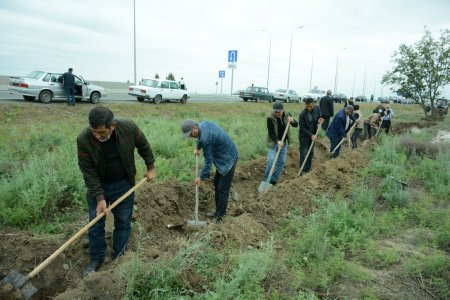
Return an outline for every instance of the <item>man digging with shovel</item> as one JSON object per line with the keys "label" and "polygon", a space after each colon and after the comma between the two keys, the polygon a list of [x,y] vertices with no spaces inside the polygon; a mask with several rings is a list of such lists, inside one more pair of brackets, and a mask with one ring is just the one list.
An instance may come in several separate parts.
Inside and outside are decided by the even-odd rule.
{"label": "man digging with shovel", "polygon": [[[298,123],[291,115],[290,113],[284,112],[284,107],[282,102],[275,102],[273,105],[273,110],[267,119],[267,127],[268,131],[267,142],[268,151],[267,154],[267,160],[265,169],[264,180],[261,184],[268,183],[267,186],[276,185],[280,176],[284,166],[286,153],[289,140],[289,131],[288,126],[297,127]],[[285,136],[285,140],[283,140],[283,136]],[[272,168],[274,164],[276,168]],[[286,129],[288,131],[284,134]]]}
{"label": "man digging with shovel", "polygon": [[299,118],[299,136],[300,164],[301,168],[299,176],[302,176],[306,173],[310,171],[312,167],[312,161],[314,154],[314,147],[312,146],[313,142],[317,139],[317,134],[324,120],[321,116],[320,110],[318,106],[314,104],[314,99],[308,97],[305,101],[305,109],[300,113]]}
{"label": "man digging with shovel", "polygon": [[225,131],[215,123],[207,121],[199,122],[189,119],[183,122],[181,126],[184,138],[192,137],[198,139],[196,148],[193,153],[198,156],[202,148],[205,161],[203,168],[199,177],[195,178],[195,184],[200,185],[202,181],[206,180],[209,176],[212,163],[216,168],[214,179],[216,212],[214,214],[217,223],[221,222],[226,213],[227,206],[231,185],[235,170],[238,158],[238,151],[234,143]]}
{"label": "man digging with shovel", "polygon": [[339,156],[340,146],[347,135],[347,131],[350,127],[351,120],[354,121],[352,116],[354,109],[353,105],[349,105],[340,110],[335,116],[326,133],[327,137],[330,139],[330,147],[331,157],[335,158]]}

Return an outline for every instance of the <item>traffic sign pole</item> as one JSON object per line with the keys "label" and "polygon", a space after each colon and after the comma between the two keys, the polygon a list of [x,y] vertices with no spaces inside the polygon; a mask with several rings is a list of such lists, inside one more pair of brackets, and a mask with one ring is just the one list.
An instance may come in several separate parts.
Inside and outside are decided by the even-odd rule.
{"label": "traffic sign pole", "polygon": [[231,91],[230,96],[232,96],[233,92],[233,83],[234,69],[231,69],[232,73],[231,78]]}
{"label": "traffic sign pole", "polygon": [[221,94],[223,94],[222,90],[223,86],[223,78],[221,78]]}

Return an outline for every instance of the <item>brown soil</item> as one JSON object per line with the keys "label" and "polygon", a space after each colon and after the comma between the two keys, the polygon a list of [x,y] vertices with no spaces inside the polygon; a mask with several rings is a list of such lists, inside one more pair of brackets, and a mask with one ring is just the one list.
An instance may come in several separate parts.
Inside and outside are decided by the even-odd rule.
{"label": "brown soil", "polygon": [[[87,243],[86,236],[75,243],[32,280],[33,285],[39,288],[33,299],[47,299],[53,297],[57,299],[122,299],[126,284],[124,277],[119,274],[119,266],[128,264],[136,248],[136,241],[139,240],[145,260],[155,260],[173,255],[177,249],[186,243],[188,238],[209,232],[216,247],[233,246],[244,250],[259,246],[260,242],[267,240],[271,231],[275,229],[278,221],[288,217],[295,209],[306,215],[314,210],[313,197],[327,194],[333,196],[337,194],[348,195],[351,191],[351,184],[357,169],[365,166],[368,161],[367,153],[376,141],[364,142],[357,150],[350,150],[346,142],[338,158],[330,160],[326,151],[321,147],[316,147],[312,171],[301,177],[297,175],[299,167],[299,156],[297,147],[290,147],[287,155],[285,167],[279,184],[258,197],[258,187],[263,177],[265,158],[260,158],[239,166],[236,171],[226,218],[222,224],[214,224],[204,214],[214,208],[214,194],[212,182],[207,182],[200,187],[200,219],[211,222],[207,228],[194,231],[188,230],[181,226],[189,219],[193,219],[194,199],[194,187],[192,183],[182,183],[171,181],[145,184],[138,192],[134,219],[138,225],[134,226],[133,233],[127,254],[114,263],[107,259],[99,271],[90,275],[86,279],[81,278],[83,266],[88,262]],[[0,238],[0,277],[4,278],[10,270],[14,269],[25,275],[51,254],[75,232],[83,226],[83,219],[76,224],[67,225],[71,232],[66,235],[34,235],[28,232],[1,233]],[[0,290],[0,299],[14,299],[14,295],[4,287]],[[108,249],[110,250],[111,224],[109,216],[107,224]],[[180,225],[173,230],[166,228],[168,224]],[[403,125],[398,125],[395,132],[401,132]]]}

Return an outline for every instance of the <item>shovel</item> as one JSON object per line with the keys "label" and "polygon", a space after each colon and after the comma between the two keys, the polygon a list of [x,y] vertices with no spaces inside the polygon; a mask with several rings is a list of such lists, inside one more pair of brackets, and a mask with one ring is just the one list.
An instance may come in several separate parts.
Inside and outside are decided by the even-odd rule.
{"label": "shovel", "polygon": [[[300,176],[303,169],[307,160],[312,149],[314,145],[315,141],[312,141],[312,142],[309,148],[305,158],[302,164],[298,173],[298,176]],[[316,138],[319,132],[321,127],[320,124],[319,124],[315,134],[316,136]]]}
{"label": "shovel", "polygon": [[[192,229],[206,227],[208,222],[204,221],[199,221],[198,214],[199,216],[199,187],[196,183],[195,188],[195,210],[194,215],[195,219],[193,220],[188,220],[186,226],[187,229],[192,227]],[[195,167],[196,171],[195,178],[198,178],[198,172],[199,174],[198,167],[198,155],[195,155]]]}
{"label": "shovel", "polygon": [[[270,184],[270,181],[274,171],[276,163],[280,153],[281,149],[279,146],[278,149],[271,167],[267,181],[262,181],[259,186],[258,189],[258,191],[260,194],[268,190],[272,187],[272,184]],[[289,129],[290,123],[288,123],[283,134],[281,141],[283,143]]]}
{"label": "shovel", "polygon": [[91,227],[113,209],[145,182],[147,181],[147,178],[143,178],[143,179],[122,196],[114,202],[107,208],[105,212],[100,214],[92,220],[73,236],[57,250],[38,266],[26,276],[21,274],[15,270],[11,270],[7,276],[2,280],[2,284],[7,285],[11,285],[14,290],[21,290],[23,299],[29,299],[38,289],[31,284],[30,280],[46,267],[49,264],[62,252],[89,229]]}

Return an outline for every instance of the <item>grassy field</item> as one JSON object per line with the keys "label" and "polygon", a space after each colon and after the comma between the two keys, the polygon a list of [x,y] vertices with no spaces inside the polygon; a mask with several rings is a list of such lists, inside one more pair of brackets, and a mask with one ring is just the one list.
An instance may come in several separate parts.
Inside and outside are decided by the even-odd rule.
{"label": "grassy field", "polygon": [[[368,167],[362,169],[351,184],[353,192],[350,197],[334,196],[315,197],[316,210],[308,216],[294,211],[292,216],[280,222],[268,241],[264,242],[259,248],[246,251],[213,248],[210,235],[191,243],[177,252],[174,257],[151,264],[145,262],[137,251],[130,269],[122,270],[128,281],[126,299],[295,299],[344,298],[350,295],[357,298],[374,299],[386,297],[377,288],[375,272],[386,272],[394,282],[391,289],[404,287],[401,282],[415,284],[420,291],[415,299],[427,294],[431,298],[449,298],[450,263],[449,257],[450,225],[449,216],[450,150],[448,146],[438,146],[429,151],[418,151],[424,147],[408,147],[404,145],[428,145],[439,129],[450,128],[449,118],[435,126],[407,135],[408,143],[400,136],[381,136],[380,142],[370,153]],[[61,104],[43,105],[35,103],[2,104],[0,109],[0,225],[9,230],[25,229],[48,233],[60,232],[64,226],[86,212],[84,199],[85,187],[77,165],[76,150],[76,136],[87,124],[87,115],[92,106],[84,103],[71,108]],[[170,179],[185,181],[192,179],[192,155],[196,141],[181,139],[180,123],[186,118],[216,121],[227,131],[238,146],[242,165],[266,153],[265,141],[266,129],[265,117],[271,110],[271,104],[242,103],[238,104],[164,104],[114,103],[108,105],[118,117],[132,118],[147,136],[155,154],[158,180],[162,181]],[[391,105],[396,112],[393,127],[402,122],[421,122],[423,112],[415,105]],[[286,108],[296,119],[303,104],[286,104]],[[373,108],[373,104],[363,104],[363,114],[368,115]],[[143,161],[137,158],[139,174],[144,172]],[[292,142],[297,144],[297,129],[292,129]],[[194,278],[198,284],[202,288],[192,288]]]}

